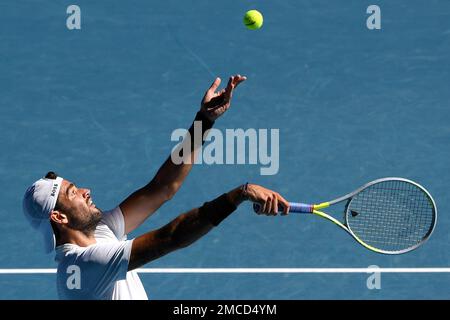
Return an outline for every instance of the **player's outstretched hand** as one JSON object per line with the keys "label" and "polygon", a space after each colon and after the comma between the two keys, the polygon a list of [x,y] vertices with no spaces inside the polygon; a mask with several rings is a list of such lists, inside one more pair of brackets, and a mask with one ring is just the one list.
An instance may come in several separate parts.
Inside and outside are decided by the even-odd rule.
{"label": "player's outstretched hand", "polygon": [[258,203],[262,206],[261,207],[257,214],[273,215],[277,215],[281,206],[282,210],[282,215],[288,214],[289,210],[289,202],[283,198],[280,194],[274,191],[270,190],[258,185],[252,184],[248,184],[247,189],[247,196],[250,201]]}
{"label": "player's outstretched hand", "polygon": [[206,92],[202,100],[200,110],[209,120],[214,121],[224,113],[230,107],[233,91],[239,84],[247,79],[246,77],[238,74],[230,77],[226,88],[216,92],[221,82],[221,78],[216,78],[209,89]]}

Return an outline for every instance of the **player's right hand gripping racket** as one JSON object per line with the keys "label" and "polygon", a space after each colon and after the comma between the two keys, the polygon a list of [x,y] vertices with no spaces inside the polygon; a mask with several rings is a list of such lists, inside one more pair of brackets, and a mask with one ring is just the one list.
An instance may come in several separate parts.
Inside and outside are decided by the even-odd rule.
{"label": "player's right hand gripping racket", "polygon": [[[375,180],[346,195],[331,201],[318,204],[290,203],[290,212],[297,213],[310,213],[315,214],[331,221],[345,230],[358,242],[366,248],[378,253],[389,254],[401,254],[415,249],[425,242],[433,232],[437,219],[437,210],[436,205],[431,195],[424,187],[410,180],[395,177]],[[339,203],[345,203],[344,218],[343,223],[320,210]],[[253,207],[255,212],[259,212],[260,204],[254,202]]]}

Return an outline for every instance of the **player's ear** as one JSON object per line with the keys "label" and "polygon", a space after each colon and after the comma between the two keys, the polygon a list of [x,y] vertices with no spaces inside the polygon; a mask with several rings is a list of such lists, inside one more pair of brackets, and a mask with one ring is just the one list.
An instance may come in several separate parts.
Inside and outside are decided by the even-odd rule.
{"label": "player's ear", "polygon": [[68,220],[67,215],[58,210],[53,210],[50,215],[50,220],[58,224],[67,224],[68,222]]}

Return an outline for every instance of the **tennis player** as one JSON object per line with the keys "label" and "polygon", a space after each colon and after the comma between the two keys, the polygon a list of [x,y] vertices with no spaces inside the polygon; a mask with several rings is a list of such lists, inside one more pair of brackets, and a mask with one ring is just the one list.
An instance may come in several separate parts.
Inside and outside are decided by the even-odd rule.
{"label": "tennis player", "polygon": [[[285,208],[283,213],[288,214],[289,204],[285,199],[275,192],[254,184],[246,184],[238,187],[199,207],[180,215],[162,228],[151,231],[128,241],[127,234],[135,229],[176,193],[191,169],[193,161],[177,165],[173,163],[170,156],[160,168],[154,178],[146,185],[133,193],[112,210],[102,212],[94,203],[89,189],[77,187],[74,183],[51,172],[28,188],[24,196],[23,203],[24,212],[31,225],[43,234],[47,254],[56,251],[55,259],[58,263],[57,278],[57,286],[58,294],[61,299],[105,299],[114,300],[147,299],[147,295],[135,269],[166,254],[189,245],[207,233],[233,212],[241,202],[248,200],[260,203],[262,207],[261,213],[268,215],[276,215],[279,203]],[[220,79],[216,79],[203,97],[200,110],[195,117],[195,121],[201,121],[203,130],[207,130],[213,126],[215,120],[229,108],[234,88],[247,78],[239,75],[231,76],[226,88],[219,91]],[[191,156],[193,160],[198,146],[191,142]],[[186,135],[185,139],[194,139],[192,135]],[[193,124],[189,130],[193,131]]]}

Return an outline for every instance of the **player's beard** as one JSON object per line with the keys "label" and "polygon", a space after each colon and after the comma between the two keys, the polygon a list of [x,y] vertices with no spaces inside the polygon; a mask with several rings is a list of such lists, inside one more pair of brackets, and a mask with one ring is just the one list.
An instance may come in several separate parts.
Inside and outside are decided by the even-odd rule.
{"label": "player's beard", "polygon": [[93,208],[95,209],[91,210],[90,219],[89,218],[85,226],[85,230],[89,233],[93,233],[98,225],[102,218],[102,211],[98,208]]}
{"label": "player's beard", "polygon": [[73,229],[78,230],[82,232],[87,235],[91,235],[95,230],[102,218],[102,211],[97,207],[88,210],[90,211],[81,215],[73,215],[69,221],[69,227]]}

